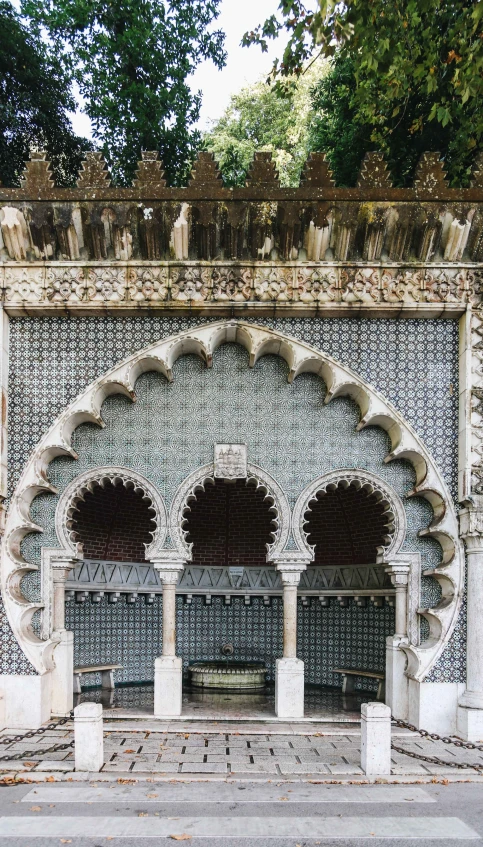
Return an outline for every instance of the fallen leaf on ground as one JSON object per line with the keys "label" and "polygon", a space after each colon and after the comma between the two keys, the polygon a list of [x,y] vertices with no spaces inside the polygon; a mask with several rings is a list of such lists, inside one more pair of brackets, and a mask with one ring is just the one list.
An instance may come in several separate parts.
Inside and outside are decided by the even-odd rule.
{"label": "fallen leaf on ground", "polygon": [[136,779],[132,779],[118,778],[117,782],[120,784],[136,784],[137,782],[137,780]]}
{"label": "fallen leaf on ground", "polygon": [[45,779],[45,782],[55,782],[55,777],[52,775]]}
{"label": "fallen leaf on ground", "polygon": [[146,794],[147,798],[152,799],[157,798],[158,796],[158,794]]}
{"label": "fallen leaf on ground", "polygon": [[32,767],[39,763],[37,762],[26,761],[23,763],[24,767]]}
{"label": "fallen leaf on ground", "polygon": [[61,838],[60,841],[62,843],[72,843],[72,840],[70,839],[65,839]]}
{"label": "fallen leaf on ground", "polygon": [[147,817],[148,815],[148,813],[144,812],[139,812],[138,815],[138,817]]}
{"label": "fallen leaf on ground", "polygon": [[30,811],[37,812],[37,811],[41,811],[41,807],[39,806],[32,806],[30,809]]}
{"label": "fallen leaf on ground", "polygon": [[131,749],[127,749],[122,752],[132,754],[136,752],[135,750]]}
{"label": "fallen leaf on ground", "polygon": [[281,801],[287,801],[290,799],[287,797],[283,796],[278,799]]}
{"label": "fallen leaf on ground", "polygon": [[177,834],[173,834],[169,836],[171,839],[179,841],[189,840],[193,837],[191,835],[184,833],[178,835]]}
{"label": "fallen leaf on ground", "polygon": [[189,737],[189,734],[185,734],[184,737],[185,739],[189,739],[190,735]]}

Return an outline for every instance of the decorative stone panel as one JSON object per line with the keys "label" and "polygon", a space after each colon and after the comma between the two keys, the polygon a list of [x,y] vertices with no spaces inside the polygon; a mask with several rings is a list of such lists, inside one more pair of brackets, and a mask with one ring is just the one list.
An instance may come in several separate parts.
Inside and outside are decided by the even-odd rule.
{"label": "decorative stone panel", "polygon": [[83,263],[79,262],[5,265],[3,279],[0,272],[1,296],[10,315],[23,314],[27,305],[29,313],[50,314],[61,312],[95,314],[97,310],[129,314],[145,309],[182,313],[194,305],[207,314],[246,314],[248,305],[253,315],[270,313],[274,304],[285,315],[314,315],[320,312],[328,316],[349,315],[356,310],[362,315],[435,317],[445,313],[454,317],[461,315],[470,299],[478,305],[482,301],[477,268],[440,267],[424,264],[409,266],[338,263],[286,263],[282,264],[218,262],[204,263],[145,262]]}

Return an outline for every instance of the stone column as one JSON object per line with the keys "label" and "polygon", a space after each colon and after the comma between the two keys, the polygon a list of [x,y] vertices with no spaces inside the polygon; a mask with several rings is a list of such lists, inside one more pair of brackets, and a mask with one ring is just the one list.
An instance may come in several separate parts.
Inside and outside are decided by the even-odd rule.
{"label": "stone column", "polygon": [[389,574],[393,585],[396,589],[395,606],[395,634],[386,638],[386,702],[394,716],[404,720],[408,718],[408,679],[405,673],[407,659],[402,646],[408,644],[408,586],[410,567],[409,563],[397,562],[390,562],[384,570]]}
{"label": "stone column", "polygon": [[469,741],[483,741],[483,495],[473,495],[473,501],[460,514],[460,534],[466,544],[467,560],[467,635],[466,658],[467,662],[466,681],[466,689],[459,703],[458,714],[458,731]]}
{"label": "stone column", "polygon": [[162,583],[163,593],[162,620],[163,632],[162,655],[155,660],[154,711],[154,717],[159,718],[175,717],[181,715],[182,705],[182,659],[176,656],[176,586],[180,575],[184,567],[184,562],[177,558],[175,554],[171,553],[170,558],[152,559],[153,565],[158,572]]}
{"label": "stone column", "polygon": [[275,699],[275,709],[277,717],[290,719],[304,717],[304,663],[297,658],[297,591],[301,575],[307,566],[307,562],[301,560],[299,554],[292,557],[275,561],[276,568],[280,574],[283,586],[283,657],[276,660]]}
{"label": "stone column", "polygon": [[65,716],[73,709],[73,633],[65,629],[65,584],[73,567],[78,563],[78,559],[66,557],[50,559],[50,565],[52,576],[52,639],[57,641],[53,654],[54,666],[52,673],[52,714],[56,716]]}

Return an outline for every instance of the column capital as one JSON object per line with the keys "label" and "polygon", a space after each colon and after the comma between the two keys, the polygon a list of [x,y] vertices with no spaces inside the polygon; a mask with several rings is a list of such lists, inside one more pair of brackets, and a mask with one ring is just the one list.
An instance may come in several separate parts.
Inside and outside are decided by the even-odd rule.
{"label": "column capital", "polygon": [[459,514],[460,526],[460,536],[464,541],[469,552],[483,552],[483,495],[473,495],[471,499],[466,501],[465,506]]}
{"label": "column capital", "polygon": [[168,550],[166,551],[160,551],[150,559],[151,563],[158,573],[162,584],[177,584],[180,576],[185,567],[186,561],[182,556],[175,551]]}
{"label": "column capital", "polygon": [[60,583],[66,581],[72,569],[79,563],[80,559],[67,553],[59,554],[57,555],[53,554],[50,558],[50,566],[52,574],[53,583]]}
{"label": "column capital", "polygon": [[395,562],[388,562],[385,568],[385,573],[390,575],[392,585],[397,588],[398,587],[407,586],[409,579],[410,565],[406,563],[394,561]]}
{"label": "column capital", "polygon": [[300,551],[286,551],[273,560],[276,569],[280,574],[283,585],[298,585],[300,581],[301,575],[306,569],[309,562],[306,555]]}

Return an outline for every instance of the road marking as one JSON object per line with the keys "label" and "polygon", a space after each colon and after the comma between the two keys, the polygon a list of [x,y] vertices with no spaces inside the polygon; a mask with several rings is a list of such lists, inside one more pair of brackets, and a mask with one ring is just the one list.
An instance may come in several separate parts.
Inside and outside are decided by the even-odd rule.
{"label": "road marking", "polygon": [[124,786],[112,783],[95,787],[76,784],[41,785],[31,790],[22,798],[22,802],[65,803],[107,803],[121,800],[130,803],[210,803],[279,803],[282,796],[295,803],[437,803],[436,799],[430,796],[425,790],[408,786],[358,785],[281,785],[277,786],[257,785],[244,786],[221,784],[214,790],[212,786],[202,784],[194,786],[161,784],[135,785]]}
{"label": "road marking", "polygon": [[[453,817],[288,817],[246,817],[200,818],[186,817],[175,820],[155,817],[97,817],[87,816],[59,817],[38,815],[25,817],[0,817],[0,828],[2,838],[15,837],[28,837],[29,841],[39,837],[125,838],[168,838],[174,835],[188,834],[193,837],[222,838],[281,838],[285,837],[306,839],[391,838],[420,839],[476,839],[480,836],[459,818]],[[32,833],[34,820],[37,832]]]}

